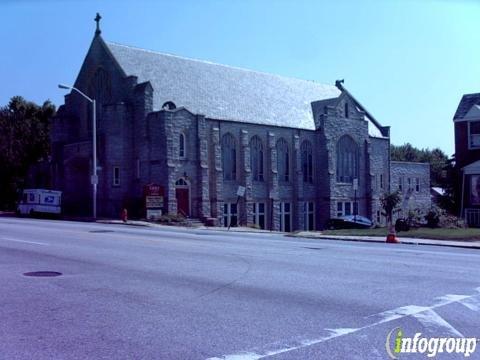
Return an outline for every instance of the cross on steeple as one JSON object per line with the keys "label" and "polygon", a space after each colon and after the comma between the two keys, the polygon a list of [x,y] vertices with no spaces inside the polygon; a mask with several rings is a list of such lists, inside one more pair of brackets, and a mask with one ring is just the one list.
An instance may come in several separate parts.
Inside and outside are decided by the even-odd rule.
{"label": "cross on steeple", "polygon": [[101,18],[102,18],[98,12],[97,11],[96,16],[94,20],[96,23],[96,28],[95,35],[100,35],[101,33],[100,26],[100,22]]}

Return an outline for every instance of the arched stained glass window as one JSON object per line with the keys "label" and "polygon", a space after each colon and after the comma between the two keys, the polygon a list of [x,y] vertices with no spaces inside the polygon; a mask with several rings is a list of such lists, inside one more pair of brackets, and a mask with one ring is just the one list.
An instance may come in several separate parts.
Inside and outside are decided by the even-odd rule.
{"label": "arched stained glass window", "polygon": [[233,135],[227,132],[222,138],[221,146],[222,148],[222,162],[223,176],[224,180],[236,180],[236,143],[235,139]]}
{"label": "arched stained glass window", "polygon": [[354,140],[350,136],[346,135],[340,138],[337,144],[337,182],[349,183],[353,183],[353,179],[358,179],[359,169],[359,151],[358,146]]}
{"label": "arched stained glass window", "polygon": [[278,177],[279,181],[284,182],[289,182],[290,180],[289,171],[290,173],[290,167],[289,150],[287,141],[282,138],[277,141],[276,147],[277,149],[277,165]]}
{"label": "arched stained glass window", "polygon": [[264,153],[262,140],[257,136],[253,136],[250,141],[250,147],[251,165],[252,177],[254,181],[264,181]]}
{"label": "arched stained glass window", "polygon": [[96,71],[94,75],[91,79],[89,85],[89,94],[95,99],[97,103],[106,103],[110,101],[112,93],[111,94],[112,89],[110,77],[106,70],[100,66]]}
{"label": "arched stained glass window", "polygon": [[182,131],[179,136],[179,157],[182,159],[186,158],[186,137],[184,133]]}
{"label": "arched stained glass window", "polygon": [[311,142],[305,139],[301,145],[301,161],[303,177],[303,181],[307,183],[313,183],[313,150]]}

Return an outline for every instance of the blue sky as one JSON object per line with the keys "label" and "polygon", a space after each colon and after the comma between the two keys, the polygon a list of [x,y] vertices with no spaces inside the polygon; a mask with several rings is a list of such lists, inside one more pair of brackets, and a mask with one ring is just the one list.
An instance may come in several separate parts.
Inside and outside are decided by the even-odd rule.
{"label": "blue sky", "polygon": [[207,1],[96,1],[54,0],[46,1],[0,0],[0,80],[0,104],[4,105],[15,94],[40,103],[49,98],[58,106],[63,102],[63,92],[56,87],[58,83],[73,83],[93,37],[95,26],[93,19],[97,11],[102,14],[102,35],[107,40],[129,45],[236,66],[331,84],[337,79],[345,78],[345,86],[381,123],[392,127],[392,143],[399,145],[408,142],[418,147],[439,147],[450,155],[454,150],[452,118],[462,94],[480,92],[480,1],[410,0],[346,1],[227,0]]}

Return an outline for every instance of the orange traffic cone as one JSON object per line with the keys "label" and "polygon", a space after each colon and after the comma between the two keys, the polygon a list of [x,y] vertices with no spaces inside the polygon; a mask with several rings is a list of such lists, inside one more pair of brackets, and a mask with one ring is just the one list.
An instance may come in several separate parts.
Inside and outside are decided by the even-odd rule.
{"label": "orange traffic cone", "polygon": [[388,234],[386,239],[386,243],[399,243],[398,237],[397,239],[396,237],[396,233],[395,228],[393,224],[391,224],[390,226],[389,224]]}

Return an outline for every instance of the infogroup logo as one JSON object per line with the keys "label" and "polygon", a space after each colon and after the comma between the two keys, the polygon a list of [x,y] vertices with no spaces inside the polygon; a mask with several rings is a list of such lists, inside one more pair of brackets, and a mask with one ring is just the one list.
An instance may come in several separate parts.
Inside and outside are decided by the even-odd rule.
{"label": "infogroup logo", "polygon": [[398,355],[413,353],[426,354],[426,356],[431,358],[436,356],[439,353],[450,353],[462,354],[466,357],[470,357],[471,354],[475,352],[477,344],[477,338],[456,338],[422,337],[422,333],[416,333],[413,337],[405,337],[401,328],[397,327],[390,331],[387,336],[386,343],[386,351],[391,359],[399,359]]}

